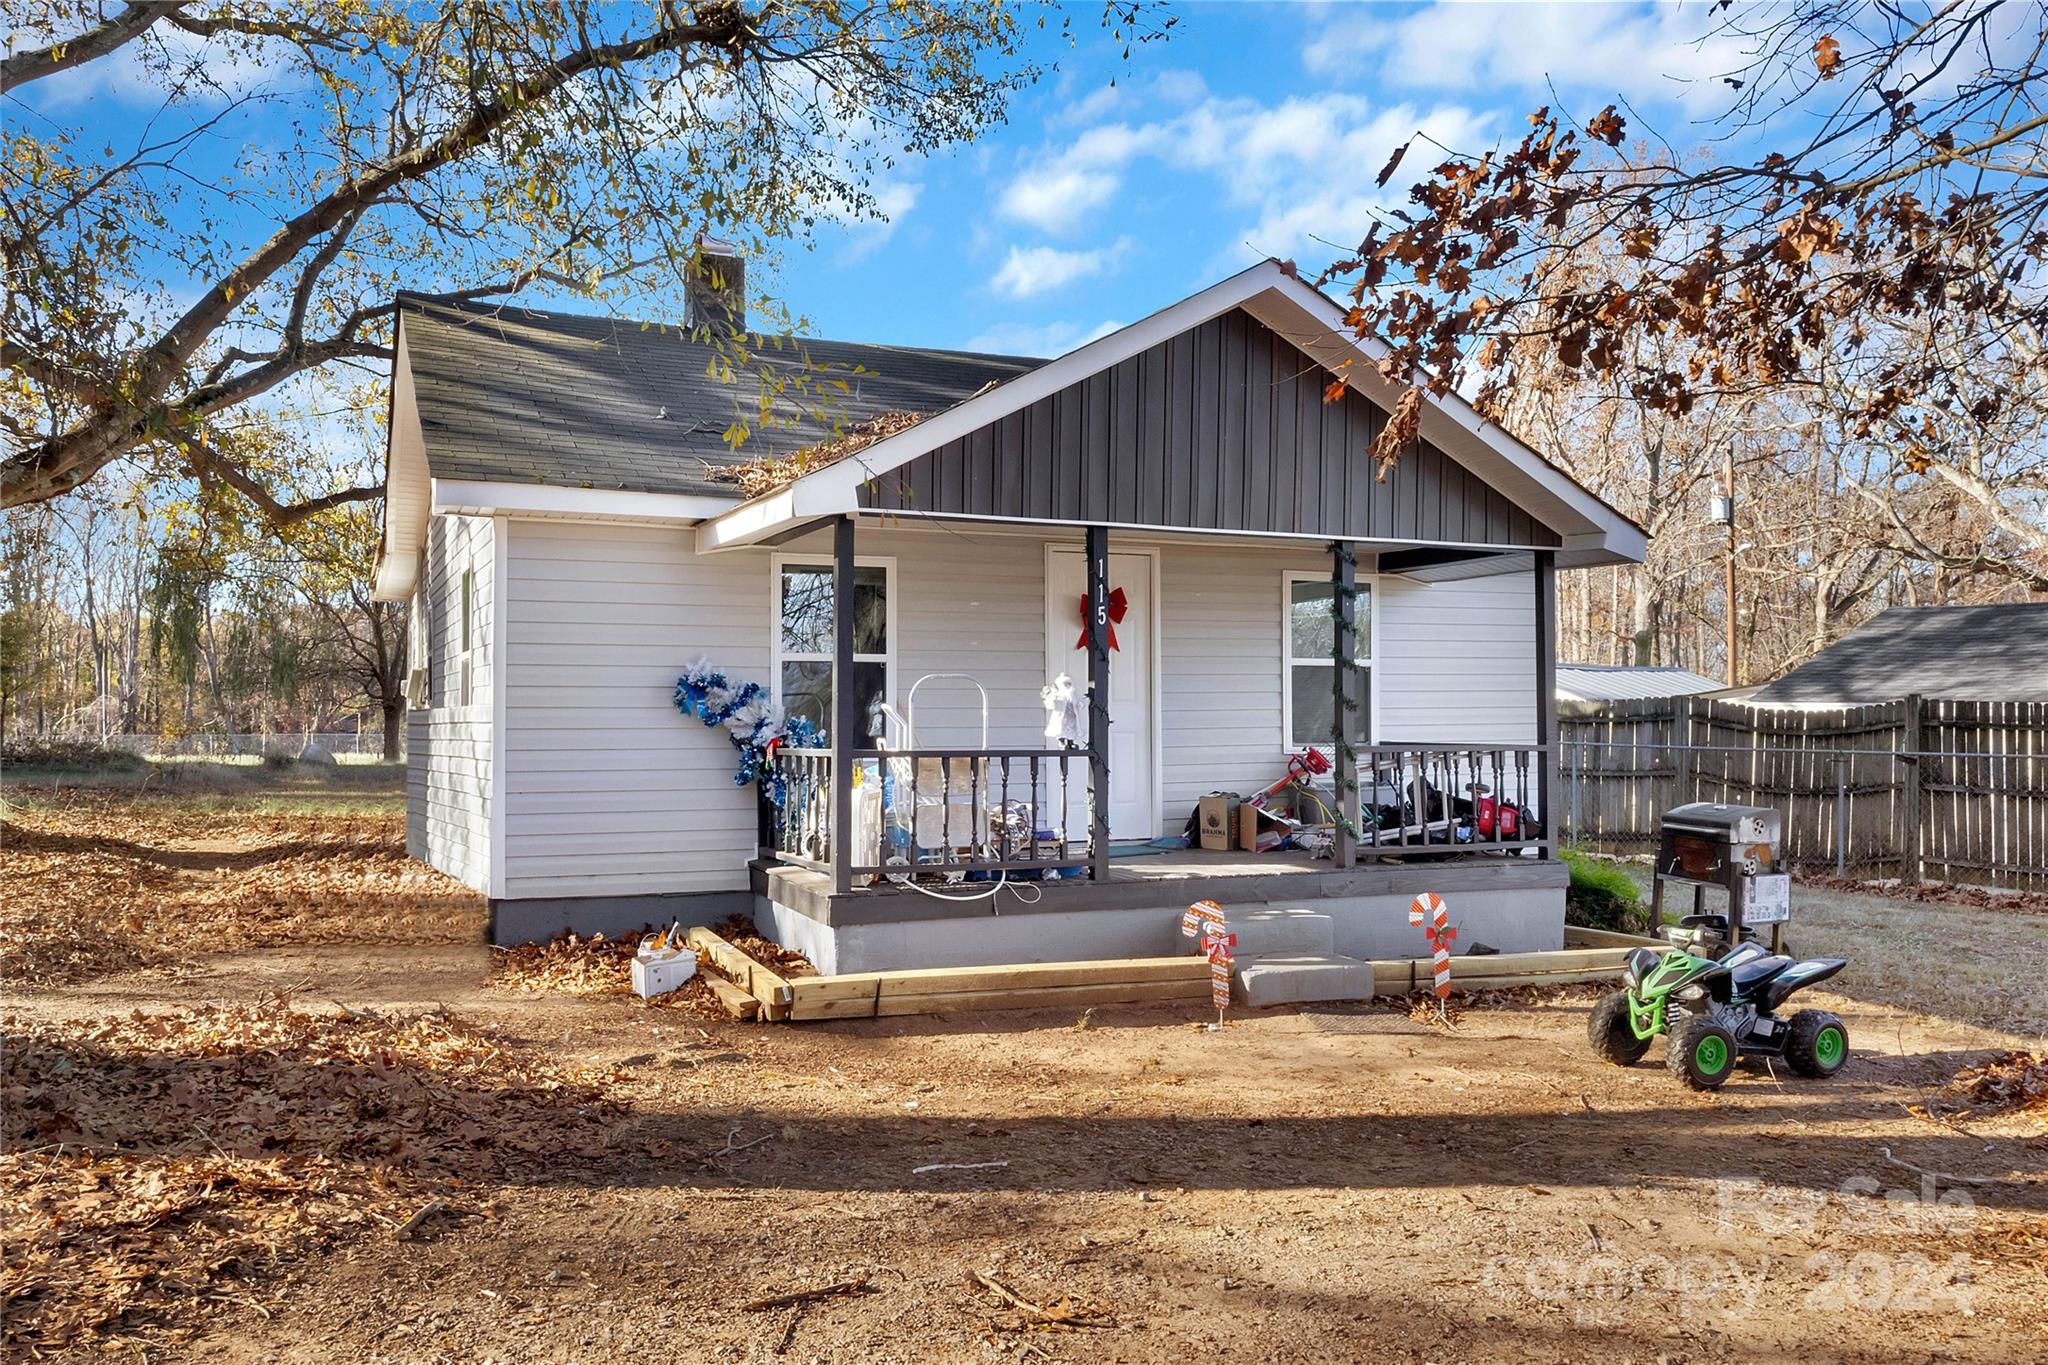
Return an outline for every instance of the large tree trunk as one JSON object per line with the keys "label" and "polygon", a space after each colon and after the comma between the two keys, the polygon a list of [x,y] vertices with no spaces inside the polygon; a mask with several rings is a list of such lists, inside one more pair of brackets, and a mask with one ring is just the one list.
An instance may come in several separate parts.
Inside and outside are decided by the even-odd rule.
{"label": "large tree trunk", "polygon": [[1634,664],[1639,667],[1655,665],[1661,624],[1661,602],[1651,581],[1650,572],[1646,567],[1638,567],[1635,572],[1634,628],[1632,634],[1634,649]]}
{"label": "large tree trunk", "polygon": [[401,696],[387,695],[382,700],[381,710],[383,727],[382,744],[382,758],[388,762],[395,762],[401,757],[400,744],[406,708]]}

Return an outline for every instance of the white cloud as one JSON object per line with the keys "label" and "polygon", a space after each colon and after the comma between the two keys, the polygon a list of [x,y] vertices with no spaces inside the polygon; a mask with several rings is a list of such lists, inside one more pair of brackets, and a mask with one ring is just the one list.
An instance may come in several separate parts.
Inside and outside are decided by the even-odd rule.
{"label": "white cloud", "polygon": [[913,181],[887,181],[871,187],[879,217],[850,222],[845,230],[850,240],[838,259],[842,265],[850,265],[866,259],[889,241],[902,221],[915,207],[923,191],[923,184]]}
{"label": "white cloud", "polygon": [[102,58],[38,80],[23,91],[38,107],[55,113],[102,101],[137,108],[162,104],[172,94],[199,106],[214,106],[234,100],[290,91],[301,84],[295,72],[273,52],[264,53],[271,40],[233,35],[208,39],[160,23],[131,43]]}
{"label": "white cloud", "polygon": [[1077,166],[1052,164],[1024,173],[1006,189],[997,207],[1006,216],[1054,233],[1065,232],[1077,224],[1083,216],[1107,202],[1119,185],[1119,177],[1111,173],[1087,170]]}
{"label": "white cloud", "polygon": [[1002,266],[990,281],[991,288],[1012,298],[1021,299],[1058,289],[1081,279],[1102,274],[1114,268],[1130,249],[1131,240],[1125,237],[1108,246],[1086,251],[1070,251],[1047,246],[1011,247]]}
{"label": "white cloud", "polygon": [[1143,78],[1103,84],[1072,100],[1049,116],[1048,123],[1058,126],[1092,125],[1123,111],[1149,103],[1186,105],[1208,95],[1207,83],[1198,72],[1170,67]]}
{"label": "white cloud", "polygon": [[1552,84],[1562,91],[1580,91],[1604,101],[1618,95],[1633,101],[1724,102],[1732,92],[1716,78],[1746,64],[1740,39],[1711,35],[1721,22],[1709,6],[1699,4],[1549,3],[1470,5],[1441,1],[1395,17],[1369,7],[1318,11],[1318,29],[1303,50],[1304,65],[1315,75],[1414,89],[1487,94],[1511,90],[1547,99]]}
{"label": "white cloud", "polygon": [[[1199,176],[1213,180],[1214,190],[1204,189],[1204,209],[1237,210],[1238,222],[1227,224],[1229,248],[1202,267],[1213,273],[1262,256],[1329,255],[1317,241],[1355,242],[1364,232],[1369,214],[1405,192],[1406,179],[1383,191],[1372,183],[1392,150],[1416,133],[1451,148],[1476,149],[1492,139],[1492,115],[1453,105],[1424,109],[1408,103],[1381,107],[1361,95],[1335,92],[1289,97],[1270,103],[1248,98],[1210,97],[1150,122],[1114,122],[1092,127],[1041,154],[1034,169],[1010,187],[1006,202],[1028,184],[1034,194],[1059,182],[1090,187],[1090,197],[1074,195],[1061,202],[1093,208],[1107,199],[1142,160],[1155,161],[1184,180]],[[1068,214],[1043,214],[1039,225],[1051,230],[1077,222],[1085,209]],[[1013,252],[1004,272],[1030,266]]]}
{"label": "white cloud", "polygon": [[966,349],[997,354],[1048,357],[1058,356],[1120,329],[1126,324],[1111,319],[1089,329],[1078,323],[1057,322],[1041,325],[1002,322],[983,331],[966,342]]}

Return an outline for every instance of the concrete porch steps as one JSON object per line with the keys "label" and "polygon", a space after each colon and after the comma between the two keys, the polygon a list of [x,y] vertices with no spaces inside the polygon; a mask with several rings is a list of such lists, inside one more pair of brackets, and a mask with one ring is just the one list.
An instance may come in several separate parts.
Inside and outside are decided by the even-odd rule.
{"label": "concrete porch steps", "polygon": [[[1369,999],[1375,990],[1372,964],[1334,953],[1335,923],[1331,915],[1301,908],[1268,906],[1225,914],[1229,931],[1236,935],[1233,999],[1238,1003],[1256,1007],[1273,1005]],[[1189,942],[1191,951],[1199,951],[1199,943]]]}
{"label": "concrete porch steps", "polygon": [[[1328,914],[1297,908],[1262,907],[1233,913],[1226,910],[1226,926],[1238,938],[1233,952],[1239,960],[1269,956],[1328,955],[1334,952],[1335,927],[1333,918]],[[1189,952],[1201,952],[1199,940],[1186,940]]]}
{"label": "concrete porch steps", "polygon": [[1328,953],[1300,953],[1239,957],[1234,973],[1233,998],[1237,1003],[1257,1007],[1285,1004],[1364,1000],[1374,995],[1374,969],[1370,962]]}

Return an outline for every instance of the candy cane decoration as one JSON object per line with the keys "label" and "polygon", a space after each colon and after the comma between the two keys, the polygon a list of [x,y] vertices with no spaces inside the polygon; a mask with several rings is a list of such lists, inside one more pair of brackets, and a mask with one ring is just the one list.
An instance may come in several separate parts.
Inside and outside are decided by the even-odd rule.
{"label": "candy cane decoration", "polygon": [[1209,962],[1213,1004],[1217,1010],[1220,1023],[1230,1000],[1231,988],[1232,953],[1237,941],[1236,935],[1228,932],[1222,908],[1215,901],[1196,902],[1184,912],[1181,922],[1182,937],[1199,938],[1202,949]]}
{"label": "candy cane decoration", "polygon": [[1448,926],[1448,906],[1441,897],[1433,893],[1425,892],[1416,897],[1410,906],[1409,921],[1412,926],[1422,927],[1433,952],[1434,962],[1434,993],[1441,1002],[1451,994],[1450,946],[1457,936],[1457,931]]}

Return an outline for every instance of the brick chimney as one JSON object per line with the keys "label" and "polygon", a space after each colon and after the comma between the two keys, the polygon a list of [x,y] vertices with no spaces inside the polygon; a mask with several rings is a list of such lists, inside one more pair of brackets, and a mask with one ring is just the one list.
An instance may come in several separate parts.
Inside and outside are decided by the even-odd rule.
{"label": "brick chimney", "polygon": [[701,233],[697,239],[697,256],[688,268],[686,284],[686,322],[691,329],[708,328],[744,333],[747,327],[744,259],[735,245]]}

